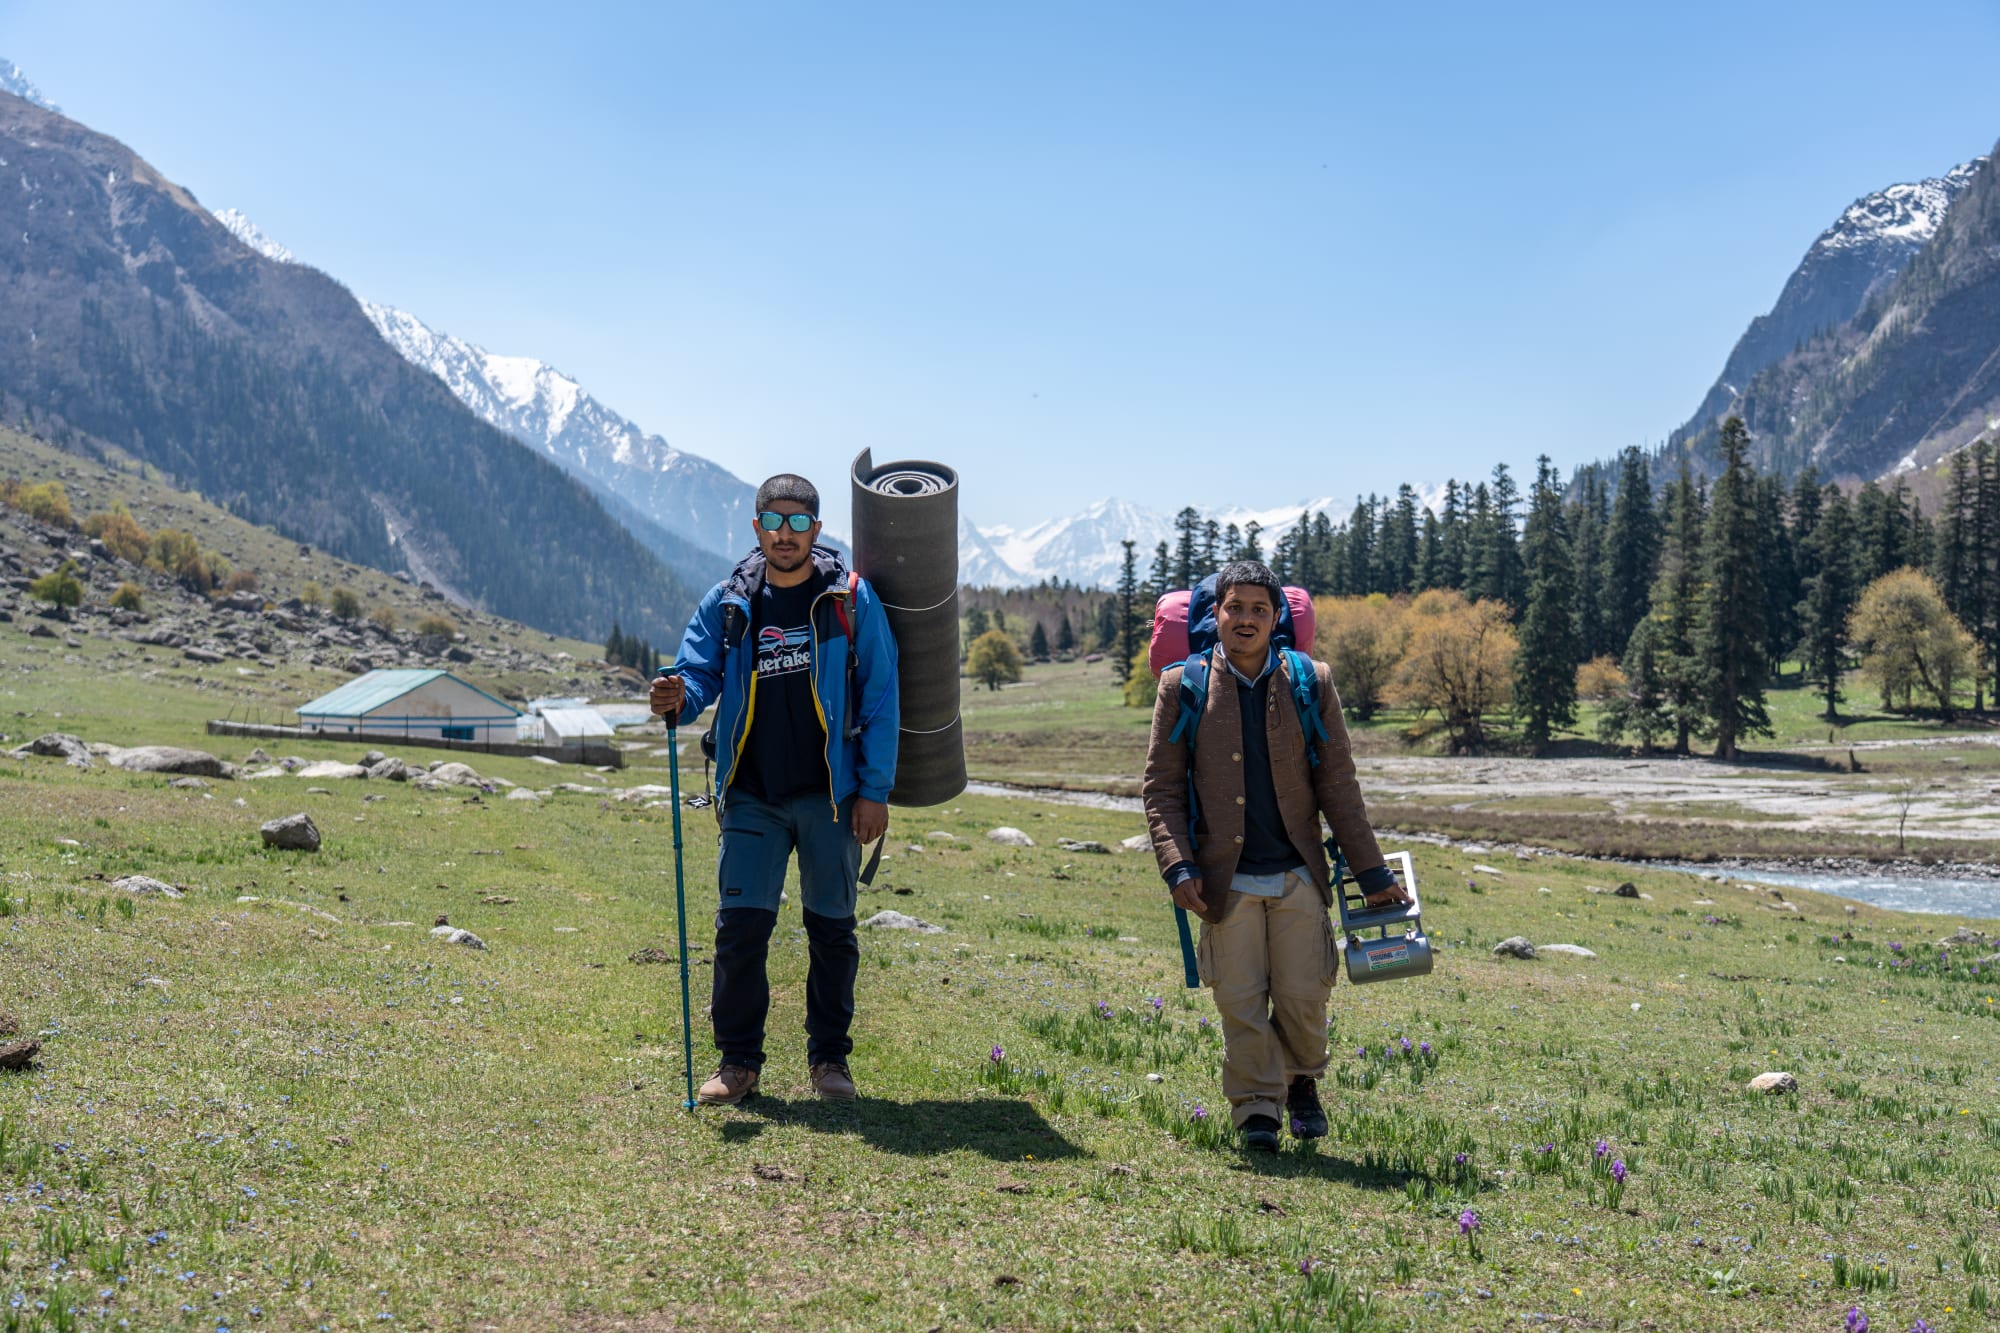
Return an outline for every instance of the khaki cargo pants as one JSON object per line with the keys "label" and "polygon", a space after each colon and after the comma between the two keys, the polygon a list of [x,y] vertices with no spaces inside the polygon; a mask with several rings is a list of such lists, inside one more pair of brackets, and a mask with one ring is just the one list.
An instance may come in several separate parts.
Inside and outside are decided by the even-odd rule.
{"label": "khaki cargo pants", "polygon": [[1240,1128],[1251,1115],[1265,1115],[1284,1123],[1287,1088],[1294,1077],[1322,1078],[1328,1066],[1328,1002],[1339,964],[1335,937],[1324,900],[1302,873],[1287,874],[1282,897],[1269,898],[1232,892],[1233,903],[1220,926],[1203,922],[1197,956],[1200,979],[1212,989],[1224,1036],[1223,1091],[1232,1108],[1232,1123]]}

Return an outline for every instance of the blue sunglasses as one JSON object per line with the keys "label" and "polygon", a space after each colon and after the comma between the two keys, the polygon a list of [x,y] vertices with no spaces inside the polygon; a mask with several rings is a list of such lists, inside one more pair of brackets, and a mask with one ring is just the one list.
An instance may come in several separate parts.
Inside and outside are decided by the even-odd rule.
{"label": "blue sunglasses", "polygon": [[762,530],[774,532],[785,526],[789,526],[792,531],[799,533],[807,533],[817,520],[813,515],[805,513],[783,514],[773,511],[762,511],[757,516],[757,521]]}

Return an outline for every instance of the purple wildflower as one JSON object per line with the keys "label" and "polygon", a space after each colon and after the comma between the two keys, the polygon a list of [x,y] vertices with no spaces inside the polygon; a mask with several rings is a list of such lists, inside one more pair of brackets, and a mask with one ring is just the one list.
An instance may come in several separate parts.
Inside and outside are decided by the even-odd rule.
{"label": "purple wildflower", "polygon": [[1290,1121],[1292,1135],[1296,1138],[1303,1137],[1304,1131],[1304,1126],[1301,1120],[1294,1116]]}
{"label": "purple wildflower", "polygon": [[1112,1007],[1108,1002],[1100,1000],[1096,1004],[1096,1010],[1099,1017],[1103,1019],[1108,1019],[1112,1017],[1113,1011]]}
{"label": "purple wildflower", "polygon": [[1310,1276],[1318,1266],[1317,1262],[1310,1256],[1300,1259],[1299,1272],[1305,1276]]}
{"label": "purple wildflower", "polygon": [[1406,1036],[1399,1038],[1400,1047],[1403,1054],[1408,1055],[1414,1047],[1411,1042]]}
{"label": "purple wildflower", "polygon": [[1610,1146],[1607,1141],[1600,1139],[1594,1144],[1593,1157],[1600,1159],[1609,1154],[1610,1150]]}
{"label": "purple wildflower", "polygon": [[1551,1154],[1555,1151],[1555,1146],[1552,1142],[1542,1146],[1538,1151],[1544,1155]]}
{"label": "purple wildflower", "polygon": [[1848,1333],[1867,1333],[1869,1326],[1868,1316],[1857,1306],[1850,1306],[1845,1318],[1845,1327]]}
{"label": "purple wildflower", "polygon": [[1919,1316],[1911,1327],[1910,1333],[1933,1333],[1931,1326],[1923,1319]]}
{"label": "purple wildflower", "polygon": [[1620,1185],[1624,1183],[1628,1172],[1622,1158],[1614,1160],[1611,1169],[1611,1174],[1614,1181]]}
{"label": "purple wildflower", "polygon": [[1889,951],[1900,953],[1903,948],[1902,944],[1898,942],[1892,941],[1888,944]]}
{"label": "purple wildflower", "polygon": [[1204,1121],[1207,1117],[1208,1113],[1202,1105],[1200,1103],[1195,1104],[1190,1113],[1191,1120],[1198,1122]]}
{"label": "purple wildflower", "polygon": [[998,1065],[1003,1062],[1005,1055],[1003,1047],[998,1044],[994,1044],[991,1049],[989,1058],[993,1064]]}
{"label": "purple wildflower", "polygon": [[1422,1056],[1428,1058],[1432,1053],[1432,1049],[1430,1044],[1427,1040],[1419,1043],[1419,1051]]}
{"label": "purple wildflower", "polygon": [[1394,1056],[1394,1048],[1392,1044],[1386,1043],[1383,1049],[1383,1054],[1386,1059]]}
{"label": "purple wildflower", "polygon": [[1463,1152],[1459,1152],[1454,1155],[1453,1161],[1455,1166],[1464,1166],[1469,1160],[1469,1154]]}
{"label": "purple wildflower", "polygon": [[1164,1007],[1164,999],[1161,997],[1150,997],[1149,1003],[1157,1015]]}
{"label": "purple wildflower", "polygon": [[1364,1045],[1357,1047],[1357,1057],[1365,1059],[1369,1053],[1367,1047]]}
{"label": "purple wildflower", "polygon": [[1474,1210],[1467,1208],[1459,1215],[1458,1222],[1459,1234],[1468,1236],[1478,1231],[1480,1227],[1480,1220]]}

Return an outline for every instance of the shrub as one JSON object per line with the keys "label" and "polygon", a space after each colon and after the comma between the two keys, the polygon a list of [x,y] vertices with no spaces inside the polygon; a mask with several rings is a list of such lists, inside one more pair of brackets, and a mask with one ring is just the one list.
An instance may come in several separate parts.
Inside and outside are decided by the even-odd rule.
{"label": "shrub", "polygon": [[223,591],[228,594],[257,591],[259,585],[259,578],[253,570],[239,570],[229,575],[223,585]]}
{"label": "shrub", "polygon": [[1435,710],[1446,724],[1453,752],[1478,751],[1485,743],[1484,718],[1512,701],[1514,659],[1519,649],[1506,605],[1485,599],[1470,603],[1456,590],[1427,590],[1410,605],[1408,649],[1388,692],[1392,701],[1421,710]]}
{"label": "shrub", "polygon": [[133,583],[127,581],[121,583],[110,599],[110,603],[114,608],[135,612],[143,610],[143,595],[141,589]]}
{"label": "shrub", "polygon": [[432,614],[421,619],[416,626],[416,632],[421,636],[451,638],[459,632],[453,621],[443,616]]}
{"label": "shrub", "polygon": [[1154,703],[1158,689],[1158,677],[1151,671],[1149,649],[1142,649],[1134,653],[1129,673],[1122,687],[1123,704],[1128,707],[1150,707]]}
{"label": "shrub", "polygon": [[1909,567],[1882,576],[1865,589],[1850,619],[1849,636],[1860,654],[1861,673],[1879,687],[1885,708],[1892,705],[1898,695],[1907,709],[1913,691],[1921,689],[1947,718],[1951,716],[1953,688],[1971,669],[1976,649],[1973,640],[1946,605],[1937,584],[1929,575]]}
{"label": "shrub", "polygon": [[150,534],[140,526],[121,502],[110,511],[91,516],[83,525],[86,535],[101,541],[114,557],[129,563],[140,563],[144,561],[152,540]]}
{"label": "shrub", "polygon": [[175,529],[163,529],[154,534],[148,563],[173,578],[191,591],[205,595],[214,589],[217,577],[211,558],[202,552],[196,539],[189,533]]}
{"label": "shrub", "polygon": [[397,615],[392,607],[384,605],[376,608],[369,614],[369,620],[385,631],[393,632],[397,626]]}
{"label": "shrub", "polygon": [[359,618],[362,610],[360,599],[351,589],[343,586],[335,589],[331,595],[329,605],[332,615],[340,620],[351,621]]}
{"label": "shrub", "polygon": [[1003,683],[1017,682],[1021,679],[1022,667],[1021,655],[1011,636],[1004,630],[992,629],[979,636],[972,644],[967,657],[966,674],[996,692]]}
{"label": "shrub", "polygon": [[325,595],[320,585],[315,581],[308,581],[300,591],[299,598],[304,605],[311,608],[317,608],[325,603]]}
{"label": "shrub", "polygon": [[1315,603],[1317,635],[1312,654],[1327,662],[1344,708],[1363,721],[1374,715],[1409,642],[1408,604],[1377,594],[1366,597],[1319,598]]}
{"label": "shrub", "polygon": [[1577,667],[1575,688],[1578,699],[1601,702],[1621,692],[1627,683],[1627,678],[1615,659],[1608,654],[1598,656]]}
{"label": "shrub", "polygon": [[11,482],[5,495],[7,503],[30,517],[42,522],[68,529],[75,525],[66,490],[58,480],[25,487]]}
{"label": "shrub", "polygon": [[55,607],[67,619],[68,609],[81,604],[83,597],[83,586],[74,576],[75,562],[65,561],[58,569],[33,581],[29,589],[30,595]]}

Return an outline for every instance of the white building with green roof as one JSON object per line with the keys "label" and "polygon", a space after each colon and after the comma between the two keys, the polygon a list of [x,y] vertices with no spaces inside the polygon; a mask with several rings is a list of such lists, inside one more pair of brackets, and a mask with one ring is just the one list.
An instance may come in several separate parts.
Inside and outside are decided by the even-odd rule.
{"label": "white building with green roof", "polygon": [[311,734],[334,736],[400,737],[478,743],[513,743],[517,737],[519,710],[443,670],[391,669],[370,671],[297,709],[302,729]]}

